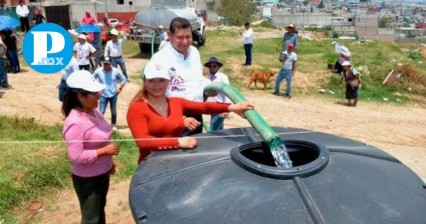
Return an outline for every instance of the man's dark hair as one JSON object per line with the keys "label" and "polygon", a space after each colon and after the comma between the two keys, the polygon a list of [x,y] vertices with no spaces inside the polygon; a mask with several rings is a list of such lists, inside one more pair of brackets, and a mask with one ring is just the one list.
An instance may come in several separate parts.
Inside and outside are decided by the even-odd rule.
{"label": "man's dark hair", "polygon": [[250,24],[250,22],[246,22],[245,21],[244,26],[249,26]]}
{"label": "man's dark hair", "polygon": [[186,19],[181,17],[175,17],[171,22],[169,28],[170,32],[173,34],[179,29],[188,29],[188,28],[192,30],[191,28],[191,24],[190,24],[189,20]]}

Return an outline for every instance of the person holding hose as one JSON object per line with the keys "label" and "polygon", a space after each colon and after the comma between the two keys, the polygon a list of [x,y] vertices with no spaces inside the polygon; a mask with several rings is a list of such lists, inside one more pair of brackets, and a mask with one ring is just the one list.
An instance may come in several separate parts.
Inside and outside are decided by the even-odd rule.
{"label": "person holding hose", "polygon": [[170,78],[167,67],[162,67],[158,68],[152,67],[148,67],[145,71],[143,86],[142,90],[138,92],[130,104],[127,115],[127,119],[128,125],[139,149],[139,154],[138,164],[153,151],[174,150],[181,148],[192,149],[197,146],[197,140],[193,137],[180,137],[184,128],[184,122],[185,118],[182,119],[185,113],[198,114],[196,115],[207,114],[218,114],[226,112],[234,112],[242,116],[243,112],[254,108],[251,103],[245,102],[234,104],[228,104],[212,102],[196,102],[176,97],[166,97],[165,94],[169,85]]}

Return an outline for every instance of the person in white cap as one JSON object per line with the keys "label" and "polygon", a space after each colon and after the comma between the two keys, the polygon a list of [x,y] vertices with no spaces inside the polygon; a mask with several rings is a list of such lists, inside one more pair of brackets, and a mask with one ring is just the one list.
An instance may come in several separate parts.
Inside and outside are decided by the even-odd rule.
{"label": "person in white cap", "polygon": [[96,51],[96,49],[89,43],[87,43],[86,38],[87,40],[86,35],[82,34],[81,33],[78,37],[78,41],[74,46],[74,52],[76,52],[76,56],[78,61],[80,71],[81,70],[85,70],[90,71],[90,60]]}
{"label": "person in white cap", "polygon": [[105,212],[106,199],[109,188],[110,177],[115,171],[115,165],[113,161],[113,155],[117,155],[120,150],[119,145],[111,142],[112,131],[102,114],[98,109],[98,101],[101,96],[101,91],[105,88],[87,71],[81,70],[71,74],[66,81],[69,88],[66,92],[63,100],[62,111],[65,116],[62,133],[66,143],[68,157],[71,163],[72,169],[72,179],[73,185],[80,203],[81,217],[81,223],[106,223]]}
{"label": "person in white cap", "polygon": [[287,50],[287,47],[289,43],[293,44],[294,48],[294,52],[297,52],[298,46],[298,34],[296,30],[296,27],[292,24],[287,25],[285,28],[287,32],[284,34],[283,39],[282,49],[283,51]]}
{"label": "person in white cap", "polygon": [[342,80],[344,77],[346,84],[346,98],[348,101],[348,106],[353,106],[354,108],[357,104],[358,100],[358,91],[359,87],[361,84],[361,75],[356,69],[352,67],[351,63],[349,61],[345,61],[341,63],[343,68],[342,74],[343,74]]}
{"label": "person in white cap", "polygon": [[227,112],[234,112],[240,115],[247,110],[254,109],[250,103],[246,102],[235,104],[228,104],[212,102],[196,102],[176,97],[166,97],[166,93],[171,79],[170,75],[168,74],[169,68],[164,66],[158,67],[146,67],[142,91],[138,92],[130,104],[127,115],[127,119],[128,125],[139,149],[140,154],[138,162],[140,162],[153,151],[170,150],[175,150],[179,148],[186,148],[191,149],[197,147],[197,142],[195,138],[191,137],[180,137],[184,128],[184,123],[181,119],[185,112],[189,112],[195,114],[217,114]]}
{"label": "person in white cap", "polygon": [[111,34],[111,40],[108,41],[105,46],[104,53],[104,57],[109,57],[111,61],[112,66],[116,68],[118,64],[119,65],[122,72],[128,81],[130,82],[130,80],[127,74],[125,62],[122,55],[122,46],[126,39],[125,35],[123,38],[118,39],[119,33],[114,27],[110,32]]}
{"label": "person in white cap", "polygon": [[108,103],[110,103],[111,117],[111,123],[113,130],[117,130],[116,126],[117,120],[117,106],[118,96],[126,83],[126,78],[120,70],[111,66],[111,62],[108,57],[103,60],[103,67],[99,67],[93,74],[95,78],[99,80],[99,82],[105,85],[105,88],[100,99],[100,110],[103,115],[106,110]]}

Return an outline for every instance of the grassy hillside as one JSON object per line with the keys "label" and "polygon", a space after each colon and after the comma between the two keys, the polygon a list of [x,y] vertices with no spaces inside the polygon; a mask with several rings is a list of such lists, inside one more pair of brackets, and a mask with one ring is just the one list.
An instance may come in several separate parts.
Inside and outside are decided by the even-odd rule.
{"label": "grassy hillside", "polygon": [[[390,101],[400,103],[408,101],[415,95],[426,96],[426,62],[416,50],[420,45],[413,44],[378,42],[358,43],[358,42],[338,40],[338,43],[344,45],[350,49],[353,57],[353,62],[356,68],[368,67],[369,73],[362,71],[363,75],[363,85],[361,90],[360,98],[383,102],[383,97],[390,98]],[[246,88],[240,76],[246,76],[252,70],[248,69],[242,70],[237,67],[244,61],[244,54],[241,42],[237,30],[210,30],[208,36],[206,47],[199,48],[203,61],[207,61],[208,57],[214,55],[218,57],[221,61],[225,62],[224,72],[228,74],[235,85],[240,88]],[[320,85],[330,89],[341,89],[340,78],[339,76],[327,71],[327,63],[334,63],[338,58],[332,46],[332,39],[318,41],[300,40],[298,52],[298,71],[307,75],[317,75],[317,73],[323,74],[328,72],[329,76],[324,83],[312,83],[312,89],[311,93],[315,93],[319,90],[313,87]],[[258,66],[254,69],[278,70],[280,65],[277,59],[281,44],[281,37],[271,38],[256,39],[254,45],[253,53],[254,63]],[[393,75],[385,85],[381,85],[383,81],[392,69],[397,69],[401,71],[403,79],[399,80]],[[255,29],[255,33],[268,32],[265,28]],[[297,93],[297,85],[295,90]],[[341,97],[337,95],[334,97]],[[398,98],[398,100],[392,100]]]}

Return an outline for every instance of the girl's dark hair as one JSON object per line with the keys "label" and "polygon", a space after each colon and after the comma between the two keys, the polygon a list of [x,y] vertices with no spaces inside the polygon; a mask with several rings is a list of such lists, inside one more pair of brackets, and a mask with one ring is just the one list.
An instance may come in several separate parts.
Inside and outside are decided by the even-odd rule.
{"label": "girl's dark hair", "polygon": [[169,29],[172,35],[173,34],[177,31],[175,30],[184,29],[188,29],[188,28],[192,30],[190,22],[186,19],[181,17],[175,17],[171,22],[169,28]]}
{"label": "girl's dark hair", "polygon": [[64,94],[62,108],[61,107],[62,112],[67,118],[71,111],[71,110],[75,108],[80,108],[83,106],[82,105],[78,99],[77,95],[80,94],[81,94],[84,96],[86,96],[92,93],[81,89],[76,89],[68,88],[65,92]]}

